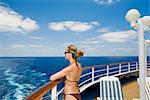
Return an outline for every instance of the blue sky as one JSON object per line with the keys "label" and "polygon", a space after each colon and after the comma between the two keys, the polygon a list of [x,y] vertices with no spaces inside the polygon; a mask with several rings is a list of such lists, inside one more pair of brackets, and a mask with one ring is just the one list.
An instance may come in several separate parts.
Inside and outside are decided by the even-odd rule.
{"label": "blue sky", "polygon": [[[67,45],[71,44],[75,44],[78,48],[83,50],[85,52],[85,56],[136,56],[138,53],[138,43],[136,30],[133,30],[126,21],[124,17],[126,13],[129,9],[138,9],[141,14],[141,16],[150,15],[150,7],[149,9],[150,2],[147,0],[0,0],[0,56],[63,56],[64,51]],[[145,38],[150,39],[149,31],[145,33]]]}

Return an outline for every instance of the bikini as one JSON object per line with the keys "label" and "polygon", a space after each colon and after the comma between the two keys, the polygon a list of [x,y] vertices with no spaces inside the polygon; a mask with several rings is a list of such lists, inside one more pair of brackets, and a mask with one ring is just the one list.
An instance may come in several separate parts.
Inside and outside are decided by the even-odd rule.
{"label": "bikini", "polygon": [[[71,93],[67,94],[63,93],[64,95],[64,100],[65,100],[65,96],[67,95],[71,95],[75,97],[77,100],[81,100],[81,96],[80,93]],[[65,76],[65,80],[72,82],[76,82],[78,87],[79,92],[80,92],[78,84],[78,81],[74,81],[68,80]],[[76,60],[75,62],[78,68],[77,62]],[[73,64],[73,63],[72,62],[72,64]]]}

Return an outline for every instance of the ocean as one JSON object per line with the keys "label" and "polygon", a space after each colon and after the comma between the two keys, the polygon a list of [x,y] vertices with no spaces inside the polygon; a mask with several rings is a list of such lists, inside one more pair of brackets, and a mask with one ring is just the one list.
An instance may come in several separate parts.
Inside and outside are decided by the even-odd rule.
{"label": "ocean", "polygon": [[[0,57],[0,100],[23,100],[23,98],[33,91],[37,89],[48,82],[50,76],[58,71],[59,71],[68,65],[69,65],[69,62],[63,57]],[[87,66],[103,64],[108,64],[120,62],[127,62],[136,61],[139,59],[135,56],[131,57],[124,57],[120,56],[118,57],[83,57],[79,59],[79,61],[82,65],[82,67],[87,67]],[[150,60],[150,57],[147,59]]]}

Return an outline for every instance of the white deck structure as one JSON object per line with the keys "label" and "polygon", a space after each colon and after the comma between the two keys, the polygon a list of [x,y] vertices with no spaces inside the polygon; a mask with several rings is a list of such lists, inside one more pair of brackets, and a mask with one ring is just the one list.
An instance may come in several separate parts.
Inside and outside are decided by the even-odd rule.
{"label": "white deck structure", "polygon": [[[145,77],[145,84],[146,96],[146,100],[150,100],[150,77]],[[137,80],[139,84],[139,77]]]}
{"label": "white deck structure", "polygon": [[121,84],[118,77],[110,76],[104,76],[106,77],[102,77],[99,79],[100,83],[100,95],[99,99],[102,100],[124,100],[123,95],[122,89],[121,88]]}

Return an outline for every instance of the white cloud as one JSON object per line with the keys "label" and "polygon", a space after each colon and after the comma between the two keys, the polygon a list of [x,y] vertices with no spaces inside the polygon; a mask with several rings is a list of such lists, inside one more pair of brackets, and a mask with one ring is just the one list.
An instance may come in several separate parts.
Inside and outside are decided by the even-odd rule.
{"label": "white cloud", "polygon": [[68,30],[75,32],[82,32],[90,30],[93,26],[94,25],[98,25],[100,24],[96,21],[92,21],[91,23],[84,22],[72,21],[63,21],[61,22],[53,22],[49,23],[49,29],[57,31],[61,31]]}
{"label": "white cloud", "polygon": [[97,4],[104,5],[110,5],[115,3],[121,0],[94,0]]}
{"label": "white cloud", "polygon": [[131,50],[135,50],[137,48],[113,48],[113,50],[126,50],[124,51]]}
{"label": "white cloud", "polygon": [[96,38],[92,38],[94,37],[86,39],[83,41],[78,41],[77,43],[86,45],[95,44],[99,44],[97,43],[102,42]]}
{"label": "white cloud", "polygon": [[14,32],[14,33],[18,32],[23,33],[31,32],[36,30],[40,27],[38,26],[36,21],[31,19],[31,18],[28,17],[26,18],[21,15],[10,8],[9,7],[5,7],[0,4],[0,32]]}
{"label": "white cloud", "polygon": [[[89,54],[90,51],[88,50],[96,50],[93,52],[97,52],[97,50],[102,49],[106,48],[104,47],[107,46],[107,43],[103,43],[106,41],[111,42],[118,42],[120,43],[128,41],[133,42],[129,40],[135,39],[137,34],[136,33],[136,32],[132,30],[129,30],[127,31],[111,32],[104,33],[104,34],[89,38],[86,39],[82,41],[77,41],[76,44],[78,44],[82,49],[86,49]],[[126,49],[122,48],[115,48],[112,50],[121,50],[134,51],[130,49],[128,50],[125,48]],[[102,51],[105,52],[105,51],[106,50]]]}
{"label": "white cloud", "polygon": [[133,47],[135,48],[130,47],[132,48],[112,48],[113,52],[124,52],[126,54],[131,55],[129,54],[134,55],[132,54],[136,55],[138,52],[137,53],[137,48]]}
{"label": "white cloud", "polygon": [[48,48],[48,46],[42,45],[30,45],[18,44],[11,44],[13,45],[9,45],[8,48],[12,48],[16,49],[21,48]]}
{"label": "white cloud", "polygon": [[108,27],[105,27],[98,29],[97,32],[104,33],[111,31],[110,30],[110,28]]}
{"label": "white cloud", "polygon": [[89,48],[89,46],[85,45],[81,45],[80,48]]}
{"label": "white cloud", "polygon": [[79,35],[82,33],[76,32],[75,32],[72,34]]}
{"label": "white cloud", "polygon": [[91,24],[98,26],[101,24],[97,21],[91,21]]}
{"label": "white cloud", "polygon": [[66,30],[66,29],[63,23],[61,22],[62,23],[56,22],[51,22],[53,23],[49,23],[49,29],[56,30],[54,31],[59,31]]}
{"label": "white cloud", "polygon": [[65,47],[66,46],[73,44],[74,43],[65,43]]}
{"label": "white cloud", "polygon": [[25,48],[27,46],[20,44],[12,44],[14,45],[10,45],[9,48]]}
{"label": "white cloud", "polygon": [[44,37],[34,36],[32,37],[30,38],[32,39],[44,39]]}
{"label": "white cloud", "polygon": [[126,31],[114,32],[111,32],[105,33],[97,37],[99,38],[106,41],[111,42],[125,42],[130,40],[136,38],[136,34],[137,36],[136,31],[130,30]]}
{"label": "white cloud", "polygon": [[49,46],[41,45],[29,45],[29,47],[34,48],[44,48]]}

